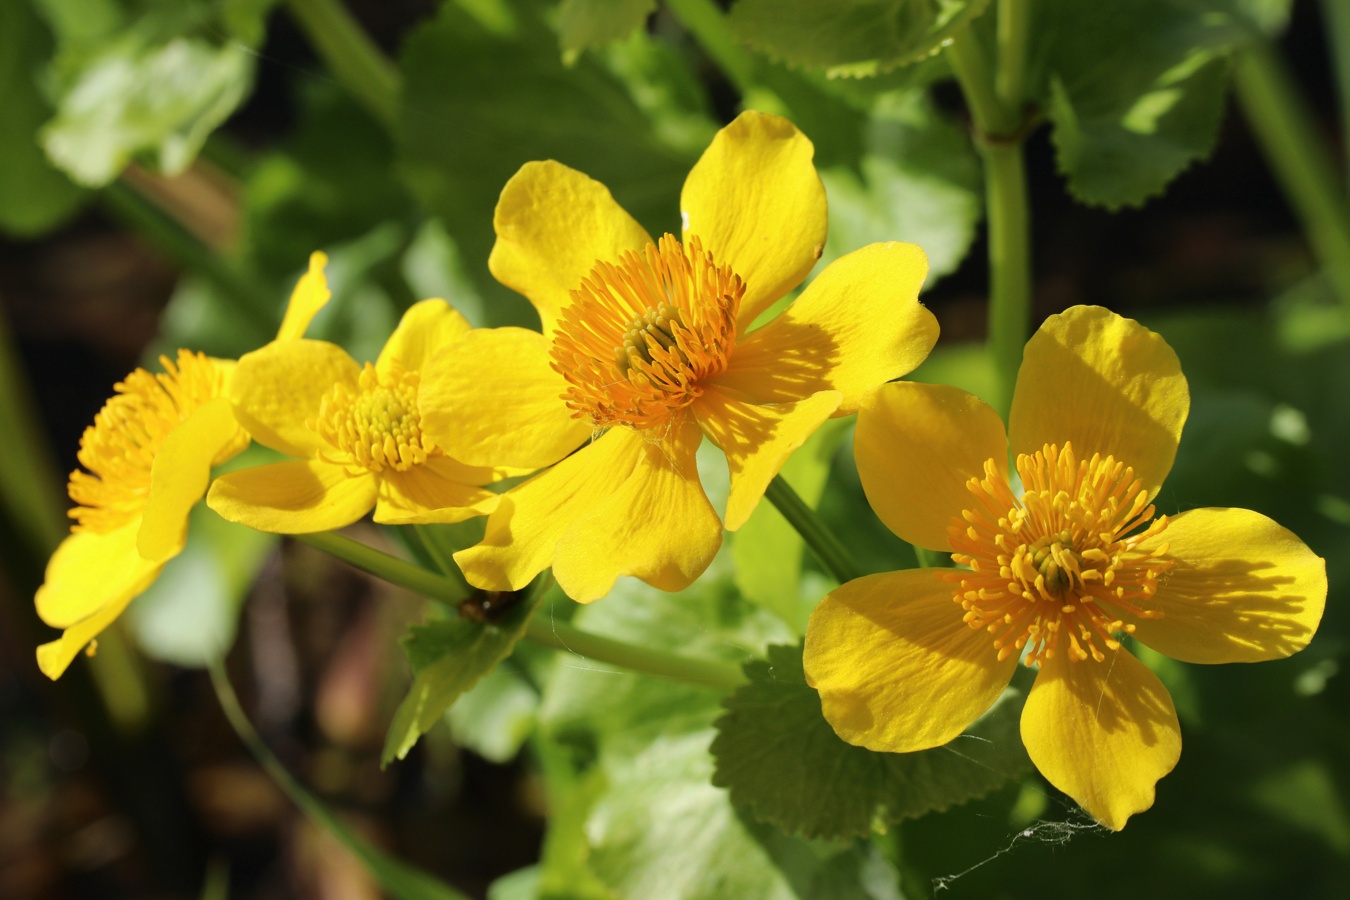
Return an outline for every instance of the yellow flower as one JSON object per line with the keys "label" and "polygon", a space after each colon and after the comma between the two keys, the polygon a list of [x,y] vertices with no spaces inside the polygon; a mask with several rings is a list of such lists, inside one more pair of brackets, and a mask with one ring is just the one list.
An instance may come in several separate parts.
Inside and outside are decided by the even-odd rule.
{"label": "yellow flower", "polygon": [[437,353],[454,352],[453,345],[472,331],[467,321],[442,300],[427,300],[410,307],[374,364],[358,365],[342,348],[327,342],[305,339],[276,341],[241,358],[227,392],[240,422],[257,442],[298,459],[232,472],[218,478],[211,486],[207,504],[224,518],[266,532],[297,534],[335,530],[359,520],[374,507],[376,522],[395,524],[458,521],[491,511],[498,496],[480,486],[503,476],[502,471],[465,465],[445,454],[423,429],[418,407],[419,380],[424,364]]}
{"label": "yellow flower", "polygon": [[[1305,647],[1319,624],[1326,596],[1325,563],[1290,532],[1259,513],[1241,509],[1200,509],[1156,518],[1152,502],[1171,467],[1190,400],[1177,357],[1161,337],[1102,308],[1079,306],[1049,319],[1027,343],[1006,434],[997,413],[977,398],[951,387],[903,383],[885,385],[860,409],[854,451],[868,500],[891,531],[919,547],[948,549],[961,568],[894,571],[853,580],[828,595],[810,618],[804,659],[808,679],[821,695],[824,714],[842,739],[874,750],[906,752],[939,746],[955,738],[1001,695],[1021,655],[1039,670],[1022,714],[1021,739],[1043,776],[1112,830],[1153,804],[1155,784],[1180,758],[1180,731],[1170,695],[1155,675],[1120,645],[1122,634],[1186,663],[1216,663],[1278,659]],[[1006,456],[1010,446],[1022,487],[1011,485]]]}
{"label": "yellow flower", "polygon": [[[180,349],[175,360],[160,357],[165,371],[157,375],[139,368],[126,377],[83,435],[78,458],[85,471],[77,470],[70,477],[72,533],[54,552],[34,601],[40,616],[48,625],[65,630],[60,639],[37,648],[38,665],[52,680],[60,676],[75,657],[121,614],[128,604],[154,581],[165,564],[180,552],[185,544],[190,510],[207,490],[210,468],[238,454],[249,442],[224,395],[236,364]],[[279,336],[297,336],[329,296],[323,273],[324,255],[315,254],[292,296]]]}
{"label": "yellow flower", "polygon": [[479,331],[428,367],[423,394],[424,427],[447,451],[471,463],[548,469],[504,495],[480,544],[455,555],[470,583],[490,590],[518,589],[549,565],[566,593],[583,603],[605,595],[619,575],[634,575],[666,591],[683,589],[705,569],[721,543],[722,523],[700,485],[694,454],[705,435],[726,453],[732,481],[724,522],[731,531],[741,527],[788,456],[828,417],[853,412],[866,392],[913,369],[936,340],[937,322],[916,300],[928,266],[920,248],[902,243],[873,244],[830,265],[785,312],[751,331],[757,317],[804,280],[823,250],[827,205],[809,141],[784,119],[747,111],[719,132],[686,180],[681,198],[682,238],[668,234],[655,243],[599,182],[556,162],[527,163],[505,186],[495,213],[497,240],[488,264],[496,279],[527,296],[540,314],[544,334],[512,328]]}

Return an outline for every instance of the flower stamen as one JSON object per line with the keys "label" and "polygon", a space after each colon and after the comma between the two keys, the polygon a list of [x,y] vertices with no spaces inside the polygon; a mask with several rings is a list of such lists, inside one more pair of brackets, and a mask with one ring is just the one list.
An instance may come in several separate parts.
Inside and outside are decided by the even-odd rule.
{"label": "flower stamen", "polygon": [[361,471],[380,472],[387,468],[403,472],[441,452],[434,442],[423,432],[417,402],[419,376],[416,371],[405,371],[395,362],[390,371],[382,375],[368,362],[360,374],[356,391],[341,383],[337,384],[322,398],[318,417],[305,423],[328,443],[329,448],[316,454],[323,461],[346,467],[355,475]]}

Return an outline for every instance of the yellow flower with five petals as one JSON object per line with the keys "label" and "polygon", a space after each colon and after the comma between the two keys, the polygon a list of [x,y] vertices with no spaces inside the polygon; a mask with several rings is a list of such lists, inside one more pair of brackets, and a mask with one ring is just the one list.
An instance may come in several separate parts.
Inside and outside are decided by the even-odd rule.
{"label": "yellow flower with five petals", "polygon": [[[1325,563],[1290,532],[1259,513],[1242,509],[1201,509],[1156,517],[1153,501],[1172,465],[1190,400],[1176,355],[1162,338],[1140,325],[1101,308],[1079,306],[1049,319],[1027,343],[1006,431],[992,407],[953,387],[907,383],[886,384],[860,408],[854,447],[859,471],[869,502],[892,532],[919,547],[948,550],[960,568],[915,569],[872,575],[849,582],[827,595],[810,618],[804,660],[808,681],[819,691],[825,716],[843,739],[877,751],[910,752],[952,741],[1002,694],[1020,658],[1039,669],[1020,720],[1023,743],[1039,772],[1112,830],[1153,803],[1156,783],[1179,759],[1181,739],[1173,702],[1159,679],[1120,643],[1123,634],[1178,660],[1195,663],[1249,662],[1285,657],[1307,645],[1320,622],[1327,590]],[[1008,448],[1016,455],[1016,481],[1008,473]]]}
{"label": "yellow flower with five petals", "polygon": [[865,393],[914,369],[936,340],[937,322],[916,298],[928,269],[924,253],[911,243],[876,244],[847,255],[826,268],[785,311],[755,329],[759,315],[803,281],[821,254],[826,234],[826,199],[812,162],[813,146],[790,122],[748,111],[719,132],[683,184],[681,235],[652,240],[601,184],[557,162],[528,163],[505,186],[494,217],[497,239],[488,264],[498,280],[528,297],[541,317],[543,333],[514,328],[478,331],[427,367],[422,395],[424,428],[450,453],[470,463],[545,470],[504,494],[481,543],[454,556],[472,585],[495,590],[518,589],[549,565],[566,593],[583,603],[605,595],[619,575],[634,575],[663,590],[682,590],[705,569],[720,545],[723,523],[702,490],[694,455],[705,435],[726,454],[731,479],[724,524],[732,531],[742,526],[789,455],[828,417],[854,412]]}

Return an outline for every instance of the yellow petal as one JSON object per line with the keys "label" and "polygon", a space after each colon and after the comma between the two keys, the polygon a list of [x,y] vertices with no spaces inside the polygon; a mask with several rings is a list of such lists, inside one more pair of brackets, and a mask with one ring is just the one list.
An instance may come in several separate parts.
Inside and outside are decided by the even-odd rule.
{"label": "yellow petal", "polygon": [[1063,655],[1044,660],[1021,716],[1021,735],[1031,760],[1051,784],[1077,801],[1087,812],[1111,830],[1120,830],[1131,815],[1153,806],[1156,782],[1174,768],[1181,750],[1180,730],[1172,700],[1157,676],[1125,650],[1118,649],[1103,662],[1073,662]]}
{"label": "yellow petal", "polygon": [[992,458],[1000,474],[1007,476],[1007,450],[1002,421],[994,410],[976,397],[951,386],[898,382],[884,385],[865,400],[859,410],[854,442],[855,458],[862,485],[873,510],[894,533],[912,544],[931,549],[949,549],[947,526],[974,502],[965,485],[971,477],[983,477],[985,461]]}
{"label": "yellow petal", "polygon": [[180,552],[186,540],[189,514],[192,508],[206,493],[212,464],[218,459],[223,448],[238,444],[237,437],[241,431],[228,400],[219,398],[204,404],[171,431],[156,454],[152,464],[150,493],[145,507],[137,545],[140,554],[148,560],[163,562]]}
{"label": "yellow petal", "polygon": [[379,475],[379,494],[373,519],[378,523],[395,524],[451,523],[490,513],[498,505],[498,495],[455,478],[465,467],[443,457],[436,457],[402,472],[387,470]]}
{"label": "yellow petal", "polygon": [[820,693],[824,715],[839,736],[847,742],[877,751],[910,752],[943,745],[956,737],[996,701],[1006,687],[1017,664],[1016,656],[1000,662],[990,634],[966,626],[961,607],[953,599],[953,585],[943,580],[936,569],[913,569],[866,576],[849,582],[829,593],[813,612],[808,623],[803,661],[808,682]]}
{"label": "yellow petal", "polygon": [[564,591],[577,602],[589,602],[608,594],[618,576],[634,576],[664,591],[679,591],[689,586],[708,566],[721,544],[722,524],[700,485],[695,457],[702,436],[694,422],[686,421],[657,445],[626,429],[614,429],[615,441],[624,445],[618,452],[636,457],[636,464],[627,480],[604,500],[588,508],[564,533],[557,545],[553,574]]}
{"label": "yellow petal", "polygon": [[738,321],[743,331],[764,308],[789,292],[805,278],[822,253],[828,227],[825,191],[812,163],[814,145],[786,119],[747,110],[719,132],[686,179],[681,196],[684,240],[695,234],[719,264],[729,264],[746,284]]}
{"label": "yellow petal", "polygon": [[54,680],[61,676],[76,656],[80,653],[125,610],[128,604],[151,583],[165,564],[140,560],[140,564],[147,567],[148,574],[143,585],[139,589],[129,592],[104,593],[102,606],[88,618],[66,628],[60,639],[39,646],[36,650],[37,663],[43,673]]}
{"label": "yellow petal", "polygon": [[599,260],[614,261],[625,251],[639,249],[652,242],[645,230],[616,202],[604,184],[552,160],[526,163],[505,185],[493,216],[497,239],[489,259],[489,269],[498,281],[526,296],[538,311],[545,335],[551,333],[559,311],[570,301],[570,294]]}
{"label": "yellow petal", "polygon": [[836,391],[822,391],[797,402],[766,406],[746,401],[730,391],[710,389],[694,404],[694,411],[702,428],[726,455],[730,474],[730,489],[725,516],[726,530],[735,531],[746,522],[762,497],[770,481],[776,476],[788,459],[837,408],[841,395]]}
{"label": "yellow petal", "polygon": [[302,338],[312,319],[331,297],[324,271],[328,259],[323,252],[315,252],[310,256],[308,272],[302,276],[293,292],[277,336],[278,341]]}
{"label": "yellow petal", "polygon": [[463,315],[439,298],[419,302],[408,309],[382,350],[376,364],[379,374],[387,374],[394,360],[398,361],[404,371],[420,371],[440,351],[469,332],[472,328]]}
{"label": "yellow petal", "polygon": [[1285,657],[1305,647],[1316,631],[1323,612],[1327,590],[1325,561],[1314,554],[1297,536],[1267,517],[1246,509],[1194,509],[1171,518],[1165,532],[1143,545],[1146,550],[1166,543],[1175,566],[1162,576],[1161,587],[1148,605],[1164,613],[1161,619],[1136,620],[1136,638],[1172,658],[1195,663],[1251,662]]}
{"label": "yellow petal", "polygon": [[423,370],[418,401],[425,431],[449,456],[471,465],[535,469],[555,462],[580,446],[593,433],[590,425],[574,417],[561,398],[568,383],[549,366],[548,341],[538,333],[518,328],[475,329],[455,344],[454,353],[439,354]]}
{"label": "yellow petal", "polygon": [[620,489],[645,455],[642,447],[635,445],[628,430],[616,427],[552,467],[502,495],[498,507],[489,518],[482,542],[453,556],[471,585],[489,590],[519,590],[541,571],[553,564],[557,544],[572,524]]}
{"label": "yellow petal", "polygon": [[207,497],[208,506],[227,520],[264,532],[287,534],[314,533],[339,529],[360,519],[375,506],[377,495],[376,476],[370,472],[352,476],[342,467],[316,460],[282,462],[232,472],[215,479]]}
{"label": "yellow petal", "polygon": [[45,623],[57,628],[68,628],[97,614],[106,607],[125,603],[146,589],[157,575],[163,563],[145,560],[137,551],[137,538],[140,522],[134,519],[114,530],[101,534],[88,531],[73,532],[60,544],[48,563],[43,584],[36,592],[35,603],[38,614]]}
{"label": "yellow petal", "polygon": [[1175,353],[1161,337],[1136,322],[1099,307],[1078,306],[1048,319],[1026,345],[1009,419],[1009,439],[1014,454],[1033,453],[1046,445],[1071,443],[1078,459],[1089,459],[1096,452],[1130,466],[1152,495],[1157,492],[1172,464],[1189,405],[1188,387]]}
{"label": "yellow petal", "polygon": [[736,347],[727,372],[716,379],[718,383],[737,389],[761,402],[788,402],[824,389],[842,392],[843,400],[835,415],[854,413],[866,392],[910,372],[927,356],[938,336],[937,319],[917,299],[928,268],[924,251],[910,243],[873,244],[841,258],[829,265],[781,315],[745,336]]}
{"label": "yellow petal", "polygon": [[306,426],[306,421],[317,417],[323,396],[341,381],[356,390],[360,368],[342,348],[327,342],[299,339],[273,342],[242,357],[229,384],[228,395],[234,404],[237,419],[257,442],[291,456],[308,457],[327,445],[319,435]]}

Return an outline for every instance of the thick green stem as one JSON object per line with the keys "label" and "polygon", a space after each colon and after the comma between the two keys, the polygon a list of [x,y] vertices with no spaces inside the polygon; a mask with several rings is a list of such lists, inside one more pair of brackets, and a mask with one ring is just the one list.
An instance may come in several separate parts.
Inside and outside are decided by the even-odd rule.
{"label": "thick green stem", "polygon": [[1008,414],[1024,346],[1031,329],[1032,303],[1030,256],[1030,223],[1024,158],[1021,144],[989,143],[982,148],[985,169],[990,263],[990,305],[988,317],[988,342],[998,377],[998,394],[994,401],[1001,414]]}
{"label": "thick green stem", "polygon": [[996,89],[1002,104],[1013,113],[1019,113],[1025,98],[1025,80],[1030,24],[1030,0],[999,0],[998,11],[998,30],[999,66],[996,78]]}
{"label": "thick green stem", "polygon": [[401,86],[398,69],[380,50],[338,0],[287,0],[290,10],[335,78],[373,115],[391,129],[396,126],[399,113]]}
{"label": "thick green stem", "polygon": [[[731,662],[686,657],[655,648],[630,644],[579,630],[564,622],[545,622],[534,616],[527,623],[524,637],[541,645],[576,653],[604,663],[640,672],[726,690],[732,689],[746,681],[739,666]],[[340,534],[330,532],[295,536],[299,540],[384,580],[448,604],[457,603],[468,595],[468,590],[462,583],[424,569]]]}
{"label": "thick green stem", "polygon": [[1350,306],[1350,213],[1343,184],[1318,131],[1312,114],[1283,61],[1270,46],[1258,42],[1235,56],[1234,75],[1238,100],[1292,206],[1300,219],[1325,273],[1343,304]]}
{"label": "thick green stem", "polygon": [[952,39],[946,48],[947,58],[970,110],[976,128],[982,136],[1009,136],[1019,125],[1010,109],[1005,105],[995,88],[995,76],[976,37],[967,29]]}
{"label": "thick green stem", "polygon": [[766,497],[801,536],[827,571],[842,584],[860,577],[864,574],[841,542],[824,524],[780,474],[771,481],[765,493]]}

